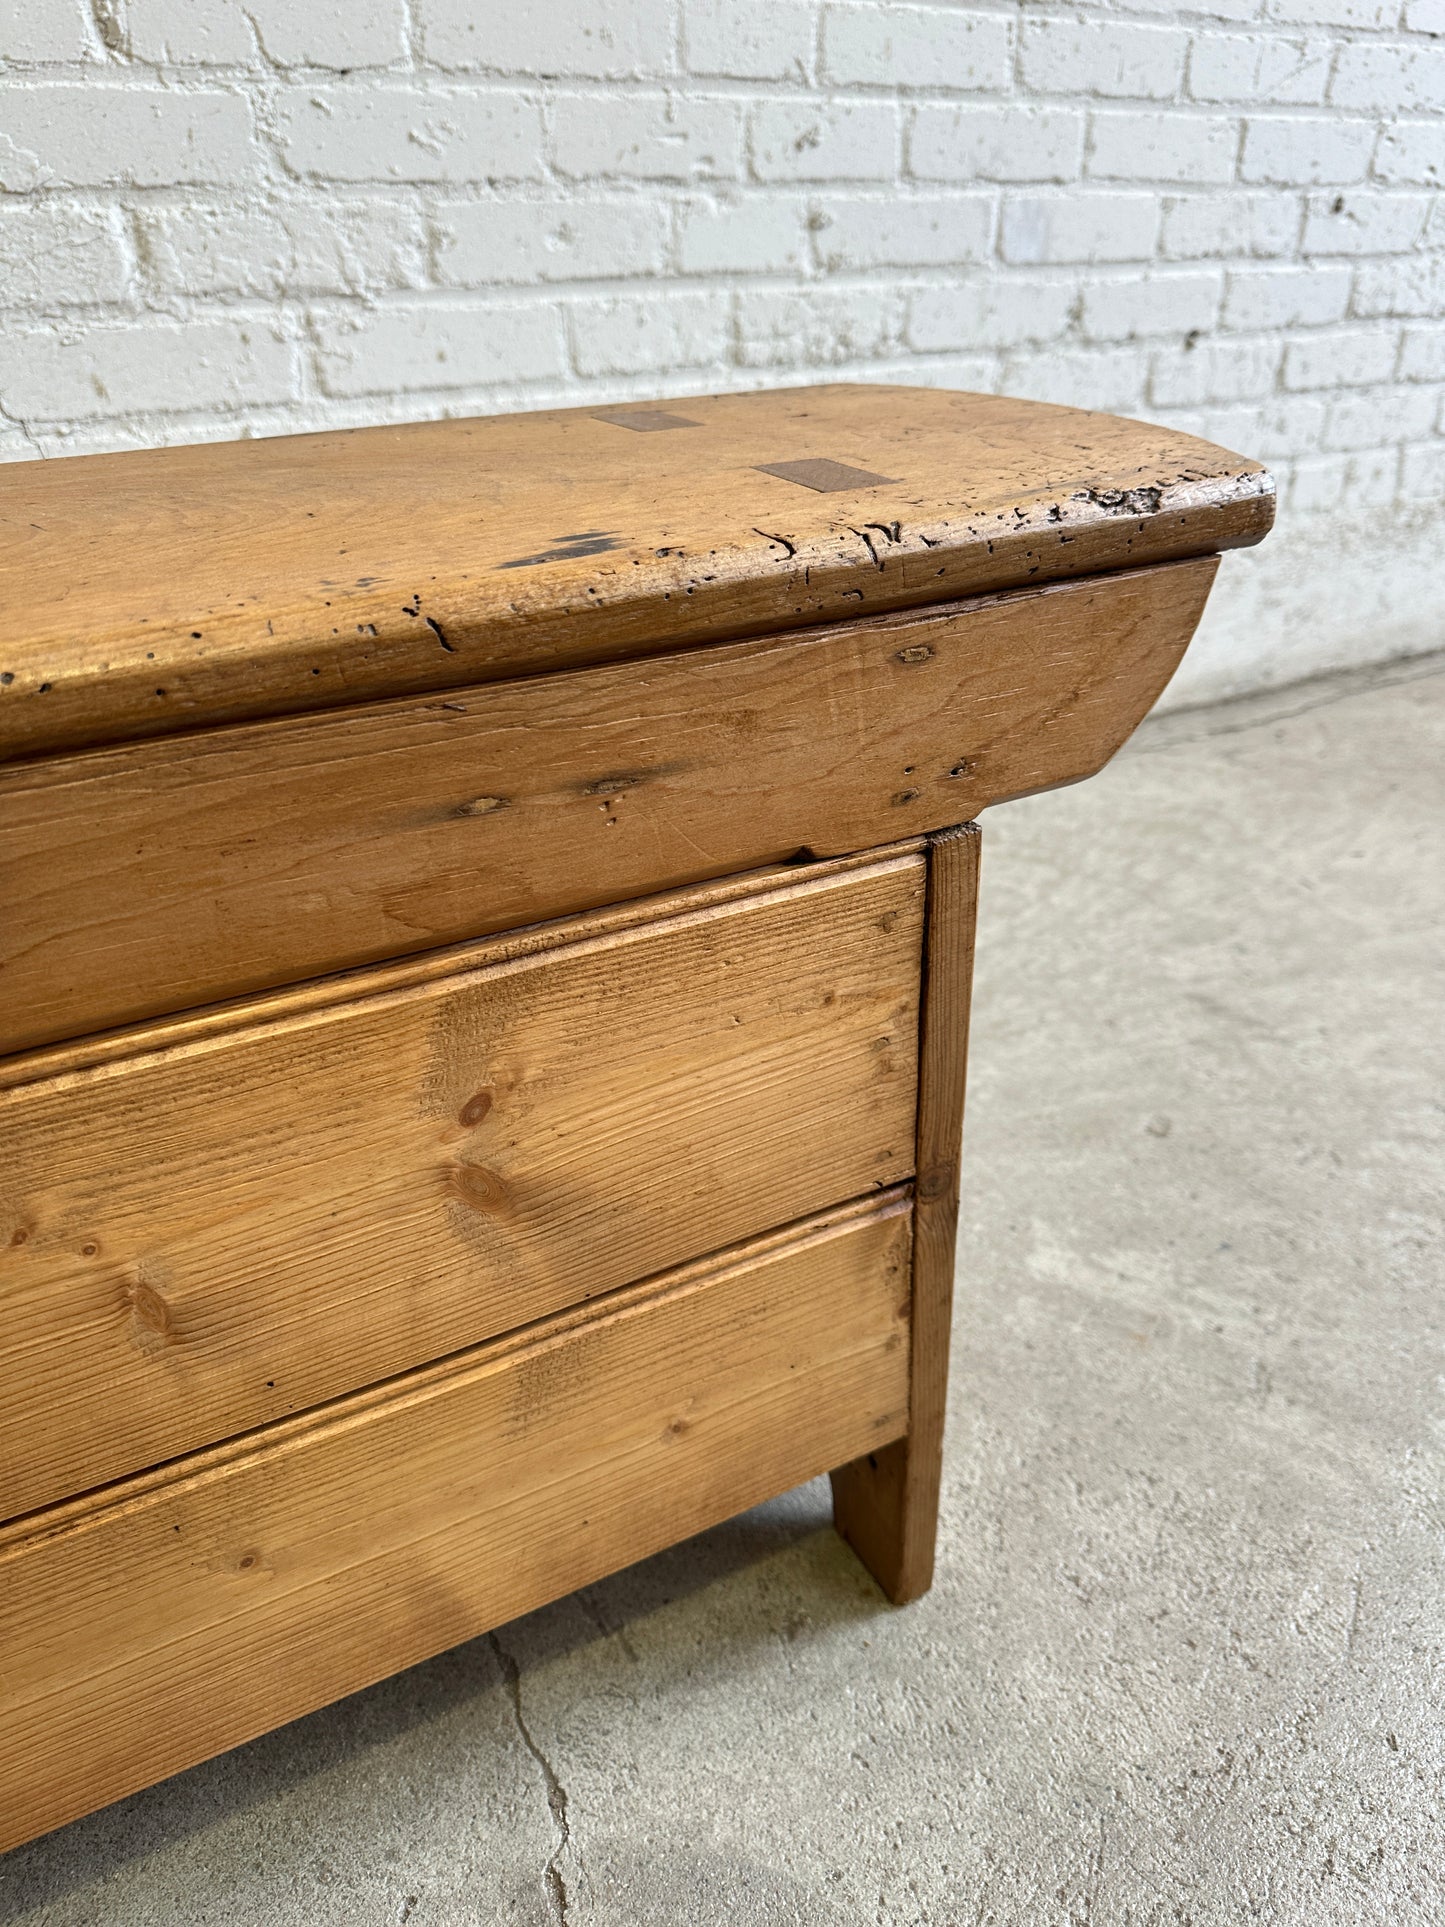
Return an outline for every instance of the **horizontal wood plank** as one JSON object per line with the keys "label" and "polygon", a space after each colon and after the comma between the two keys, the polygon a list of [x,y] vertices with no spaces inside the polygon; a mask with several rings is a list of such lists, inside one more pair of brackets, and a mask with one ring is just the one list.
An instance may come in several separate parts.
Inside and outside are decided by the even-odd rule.
{"label": "horizontal wood plank", "polygon": [[911,1174],[925,860],[917,854],[816,869],[713,902],[707,890],[675,896],[653,920],[612,929],[606,917],[559,926],[548,949],[512,956],[505,940],[451,959],[451,974],[389,989],[362,976],[288,1014],[234,1012],[204,1028],[156,1026],[132,1054],[0,1092],[0,1517],[11,1516],[350,1390]]}
{"label": "horizontal wood plank", "polygon": [[0,1533],[0,1849],[26,1839],[602,1576],[901,1433],[907,1425],[907,1199],[893,1196],[752,1247],[464,1357]]}
{"label": "horizontal wood plank", "polygon": [[0,1048],[14,1050],[787,859],[802,847],[825,856],[943,829],[1003,799],[1087,776],[1125,740],[1168,680],[1194,630],[1218,562],[1212,557],[912,614],[328,714],[217,730],[14,766],[0,774]]}
{"label": "horizontal wood plank", "polygon": [[576,409],[140,451],[0,468],[0,758],[532,673],[1211,551],[1260,540],[1273,518],[1273,483],[1260,465],[1166,428],[1034,402],[885,385],[836,386],[691,398],[645,420],[639,410]]}

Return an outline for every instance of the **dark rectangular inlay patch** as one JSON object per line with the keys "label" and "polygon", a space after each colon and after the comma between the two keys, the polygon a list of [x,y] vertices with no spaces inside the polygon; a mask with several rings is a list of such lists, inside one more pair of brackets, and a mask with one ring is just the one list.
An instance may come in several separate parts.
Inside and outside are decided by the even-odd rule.
{"label": "dark rectangular inlay patch", "polygon": [[872,487],[897,480],[826,458],[815,458],[781,463],[757,465],[759,470],[819,492],[836,492]]}
{"label": "dark rectangular inlay patch", "polygon": [[593,419],[639,432],[653,432],[698,426],[697,422],[663,410],[649,409],[617,409],[594,412]]}

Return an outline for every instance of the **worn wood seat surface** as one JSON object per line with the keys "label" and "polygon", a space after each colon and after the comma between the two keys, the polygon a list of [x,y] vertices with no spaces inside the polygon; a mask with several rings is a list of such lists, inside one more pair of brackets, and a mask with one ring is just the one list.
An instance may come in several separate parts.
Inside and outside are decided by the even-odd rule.
{"label": "worn wood seat surface", "polygon": [[1263,469],[1187,436],[1079,411],[939,391],[836,386],[11,465],[0,473],[0,1845],[16,1843],[569,1590],[821,1471],[832,1471],[838,1526],[896,1601],[929,1585],[941,1449],[980,810],[1096,771],[1143,717],[1184,653],[1224,549],[1261,539],[1274,501]]}

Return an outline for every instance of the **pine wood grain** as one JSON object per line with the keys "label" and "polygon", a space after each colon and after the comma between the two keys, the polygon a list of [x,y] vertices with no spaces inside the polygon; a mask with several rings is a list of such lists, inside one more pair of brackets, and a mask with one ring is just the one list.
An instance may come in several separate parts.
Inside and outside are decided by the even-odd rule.
{"label": "pine wood grain", "polygon": [[933,1576],[948,1376],[963,1115],[980,844],[978,826],[969,823],[932,839],[929,861],[928,920],[922,1012],[912,1285],[909,1430],[906,1436],[833,1472],[835,1522],[895,1604],[906,1604],[928,1590]]}
{"label": "pine wood grain", "polygon": [[[4,465],[0,486],[0,757],[555,669],[1212,551],[1260,540],[1273,518],[1273,483],[1257,464],[1168,429],[1029,401],[898,387],[831,385],[802,390],[693,398],[645,413],[691,424],[664,432],[630,432],[641,411],[581,409]],[[839,489],[849,469],[875,479]]]}
{"label": "pine wood grain", "polygon": [[594,1295],[911,1174],[925,858],[907,853],[868,864],[823,865],[743,894],[682,893],[630,928],[592,917],[557,927],[543,951],[512,956],[505,940],[451,958],[451,974],[397,987],[367,973],[291,1009],[232,1010],[205,1027],[156,1025],[127,1055],[0,1091],[0,1519],[49,1502],[396,1373]]}
{"label": "pine wood grain", "polygon": [[1167,682],[1194,629],[1218,564],[1210,557],[928,611],[390,703],[85,752],[0,771],[0,1049],[14,1050],[786,859],[803,847],[825,856],[941,829],[1003,799],[1086,777],[1126,739]]}
{"label": "pine wood grain", "polygon": [[11,1846],[638,1559],[899,1433],[907,1422],[907,1198],[891,1195],[607,1301],[155,1474],[0,1532],[0,1848]]}

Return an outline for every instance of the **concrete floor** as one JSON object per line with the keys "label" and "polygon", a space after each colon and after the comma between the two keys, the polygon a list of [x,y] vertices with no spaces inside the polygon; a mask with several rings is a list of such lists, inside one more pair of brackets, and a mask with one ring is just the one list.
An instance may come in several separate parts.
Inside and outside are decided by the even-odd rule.
{"label": "concrete floor", "polygon": [[941,1559],[935,1591],[906,1612],[889,1611],[827,1525],[826,1491],[817,1485],[0,1861],[0,1919],[58,1927],[524,1924],[528,1927],[865,1927],[1125,1927],[1262,1921],[1316,1927],[1445,1922],[1445,1305],[1442,1294],[1445,663],[1438,659],[1157,721],[1093,784],[1008,807],[990,818]]}

